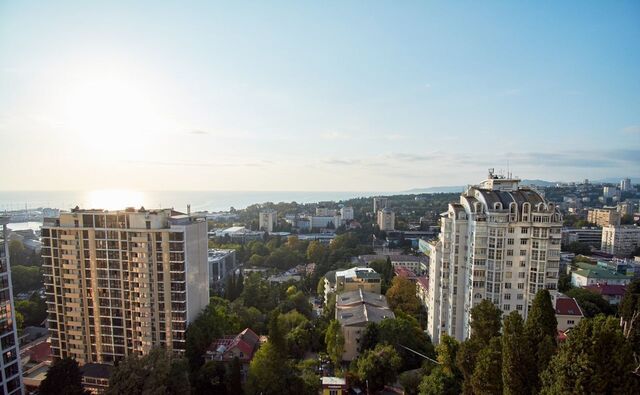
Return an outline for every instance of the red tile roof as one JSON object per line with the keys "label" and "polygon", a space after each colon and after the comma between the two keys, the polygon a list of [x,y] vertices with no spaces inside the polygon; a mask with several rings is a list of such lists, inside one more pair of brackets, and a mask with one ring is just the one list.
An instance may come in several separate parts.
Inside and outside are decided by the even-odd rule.
{"label": "red tile roof", "polygon": [[49,342],[45,340],[35,344],[28,345],[20,350],[21,357],[25,358],[28,354],[30,360],[37,363],[45,361],[51,361],[51,347]]}
{"label": "red tile roof", "polygon": [[556,307],[555,305],[556,314],[560,315],[564,315],[583,316],[582,312],[578,304],[575,299],[571,298],[560,298],[556,300]]}
{"label": "red tile roof", "polygon": [[394,266],[394,271],[397,276],[415,280],[416,279],[416,275],[413,271],[406,267],[402,266],[396,266],[395,268]]}
{"label": "red tile roof", "polygon": [[620,296],[620,297],[624,296],[626,289],[624,285],[615,284],[611,284],[601,283],[602,284],[597,284],[585,286],[584,288],[590,291],[601,295],[610,296]]}
{"label": "red tile roof", "polygon": [[233,359],[229,352],[237,348],[243,355],[239,360],[246,362],[251,360],[255,351],[256,351],[260,342],[260,337],[247,327],[246,329],[236,336],[226,336],[213,341],[208,348],[206,353],[212,356],[216,359],[225,361]]}
{"label": "red tile roof", "polygon": [[417,280],[418,285],[427,290],[429,289],[429,281],[428,277],[424,276],[420,276],[422,277],[418,277]]}

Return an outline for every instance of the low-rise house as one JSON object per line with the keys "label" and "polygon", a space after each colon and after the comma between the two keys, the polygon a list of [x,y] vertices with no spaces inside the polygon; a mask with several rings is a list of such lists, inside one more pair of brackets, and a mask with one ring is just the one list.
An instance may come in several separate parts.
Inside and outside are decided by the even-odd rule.
{"label": "low-rise house", "polygon": [[109,386],[109,380],[112,372],[113,366],[107,364],[87,363],[80,368],[82,373],[82,385],[84,389],[95,395],[100,395],[105,393]]}
{"label": "low-rise house", "polygon": [[621,301],[624,296],[626,290],[626,286],[618,284],[610,284],[603,283],[599,284],[594,284],[583,287],[590,291],[598,294],[604,298],[609,304],[614,305],[618,305]]}
{"label": "low-rise house", "polygon": [[632,276],[625,275],[605,267],[581,262],[577,262],[574,269],[571,270],[571,285],[579,287],[601,283],[627,285],[633,280]]}
{"label": "low-rise house", "polygon": [[332,271],[326,273],[324,278],[325,284],[324,290],[326,302],[330,293],[337,292],[337,293],[353,291],[361,289],[367,292],[381,293],[381,278],[380,274],[376,273],[374,269],[366,267],[354,267],[346,270]]}
{"label": "low-rise house", "polygon": [[248,373],[249,365],[255,353],[263,341],[263,339],[250,329],[247,328],[235,336],[227,336],[214,340],[208,348],[205,355],[205,360],[210,361],[219,361],[227,364],[232,362],[234,358],[238,358],[242,367],[241,371],[243,382],[246,378]]}
{"label": "low-rise house", "polygon": [[415,273],[411,270],[410,269],[403,266],[397,266],[395,267],[394,268],[394,272],[396,276],[400,277],[405,278],[415,283],[417,281],[417,277]]}
{"label": "low-rise house", "polygon": [[358,351],[360,338],[367,324],[370,322],[380,323],[383,319],[390,318],[395,318],[394,312],[389,309],[385,296],[379,294],[367,292],[361,290],[339,294],[336,296],[336,318],[341,325],[342,332],[344,337],[344,342],[343,361],[350,361],[354,359],[358,356]]}
{"label": "low-rise house", "polygon": [[584,315],[576,300],[561,293],[556,291],[550,291],[557,321],[557,329],[564,333],[568,330],[576,326],[580,322]]}
{"label": "low-rise house", "polygon": [[322,383],[322,395],[344,395],[348,394],[348,389],[347,384],[345,378],[337,377],[322,377],[321,381]]}
{"label": "low-rise house", "polygon": [[403,266],[411,270],[416,274],[420,275],[426,272],[428,268],[428,256],[418,256],[402,254],[394,255],[377,255],[373,254],[371,255],[361,255],[354,259],[360,265],[368,266],[372,261],[379,260],[386,260],[389,258],[393,267]]}

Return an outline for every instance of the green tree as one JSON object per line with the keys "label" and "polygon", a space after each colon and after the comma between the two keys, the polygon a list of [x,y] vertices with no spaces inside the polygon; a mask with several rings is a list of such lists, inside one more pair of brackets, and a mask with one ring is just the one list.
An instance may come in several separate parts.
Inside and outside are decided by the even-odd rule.
{"label": "green tree", "polygon": [[261,346],[254,356],[250,364],[246,387],[247,394],[284,394],[289,393],[287,387],[286,376],[289,374],[285,358],[277,349],[270,340]]}
{"label": "green tree", "polygon": [[333,362],[335,367],[338,368],[340,367],[342,361],[342,357],[344,350],[344,345],[345,341],[339,321],[333,319],[329,324],[325,336],[325,340],[327,352],[330,358]]}
{"label": "green tree", "polygon": [[401,358],[393,347],[388,345],[378,345],[372,350],[365,351],[356,361],[356,373],[360,381],[367,383],[369,391],[374,392],[383,388],[385,384],[393,383],[396,380],[398,371],[402,363]]}
{"label": "green tree", "polygon": [[11,269],[13,292],[16,295],[20,293],[37,290],[41,288],[43,284],[43,279],[40,267],[28,266],[14,265],[12,264]]}
{"label": "green tree", "polygon": [[468,395],[473,394],[473,389],[471,379],[475,369],[478,355],[484,346],[477,338],[473,337],[461,343],[456,356],[456,364],[462,375],[462,393]]}
{"label": "green tree", "polygon": [[419,387],[422,379],[422,375],[420,370],[411,370],[402,373],[399,375],[398,380],[404,391],[406,395],[417,395],[419,392]]}
{"label": "green tree", "polygon": [[530,373],[535,362],[531,350],[531,346],[525,334],[524,323],[522,317],[517,311],[512,311],[504,320],[502,339],[502,373],[503,391],[505,395],[527,395],[531,393],[531,378]]}
{"label": "green tree", "polygon": [[490,339],[500,334],[502,313],[500,309],[494,305],[489,299],[483,299],[480,303],[471,309],[471,320],[470,324],[471,328],[471,337],[477,338],[480,343],[485,345],[489,343]]}
{"label": "green tree", "polygon": [[416,319],[401,312],[393,319],[384,319],[378,325],[378,338],[379,342],[392,345],[401,357],[402,361],[402,370],[407,370],[417,368],[422,365],[424,358],[405,348],[406,347],[418,352],[431,358],[435,357],[434,349],[429,337],[421,329]]}
{"label": "green tree", "polygon": [[443,334],[436,349],[438,365],[432,370],[430,374],[424,377],[420,385],[420,395],[451,394],[461,394],[462,375],[456,364],[457,355],[459,348],[459,344],[455,339],[450,336]]}
{"label": "green tree", "polygon": [[634,354],[635,366],[636,364],[635,372],[640,374],[640,280],[635,280],[627,286],[625,294],[619,306],[620,322],[623,334],[631,346]]}
{"label": "green tree", "polygon": [[386,295],[389,306],[395,312],[401,311],[414,317],[419,318],[422,307],[416,293],[416,285],[411,281],[402,277],[394,277],[392,281],[391,287],[387,290]]}
{"label": "green tree", "polygon": [[571,283],[571,276],[568,274],[564,273],[560,273],[559,275],[558,282],[558,291],[565,293],[571,289],[573,287]]}
{"label": "green tree", "polygon": [[33,292],[28,300],[17,301],[15,304],[16,311],[22,313],[24,320],[24,326],[38,326],[47,318],[46,303],[43,298],[41,298],[37,292]]}
{"label": "green tree", "polygon": [[610,304],[600,295],[587,289],[576,287],[565,292],[566,295],[575,299],[586,317],[590,318],[600,314],[613,315],[614,311]]}
{"label": "green tree", "polygon": [[138,394],[149,395],[158,393],[169,394],[190,394],[190,382],[185,362],[172,357],[166,350],[159,348],[154,348],[147,355],[140,357],[133,355],[128,357],[114,368],[107,393],[108,395],[123,394]]}
{"label": "green tree", "polygon": [[318,241],[311,241],[308,246],[306,253],[306,256],[309,262],[316,263],[321,263],[329,253],[329,248],[322,243]]}
{"label": "green tree", "polygon": [[224,394],[226,393],[233,394],[226,391],[226,387],[224,384],[224,380],[225,368],[223,363],[218,361],[208,361],[193,374],[191,380],[191,384],[194,393],[199,394],[209,393]]}
{"label": "green tree", "polygon": [[478,355],[475,369],[471,378],[471,382],[474,394],[479,395],[485,395],[499,394],[503,392],[502,375],[502,348],[500,336],[496,336],[490,340],[488,346],[483,349]]}
{"label": "green tree", "polygon": [[228,366],[225,378],[225,383],[228,394],[240,395],[243,393],[242,384],[242,375],[241,371],[242,367],[241,363],[238,357],[234,357],[230,365]]}
{"label": "green tree", "polygon": [[557,321],[549,292],[545,289],[537,292],[530,309],[528,315],[525,325],[525,334],[531,346],[535,361],[531,374],[533,379],[532,384],[532,390],[537,393],[541,387],[540,374],[545,371],[551,358],[555,352],[556,347]]}
{"label": "green tree", "polygon": [[359,352],[361,353],[367,350],[373,349],[379,342],[379,325],[375,322],[368,322],[364,329],[360,338],[359,347]]}
{"label": "green tree", "polygon": [[39,389],[39,393],[43,395],[88,395],[88,392],[83,390],[82,385],[82,374],[77,362],[73,359],[66,357],[67,358],[57,359],[48,370],[45,378],[40,385]]}
{"label": "green tree", "polygon": [[635,394],[640,393],[640,380],[632,373],[635,366],[632,349],[624,336],[617,319],[613,317],[598,316],[590,319],[584,319],[576,326],[572,330],[566,341],[561,345],[558,352],[551,361],[548,370],[543,373],[542,378],[543,385],[541,394],[570,394],[581,393],[604,394]]}

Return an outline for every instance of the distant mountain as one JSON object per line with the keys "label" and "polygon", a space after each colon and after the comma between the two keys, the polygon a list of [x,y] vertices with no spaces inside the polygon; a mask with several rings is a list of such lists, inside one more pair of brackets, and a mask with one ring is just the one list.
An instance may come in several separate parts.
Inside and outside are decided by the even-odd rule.
{"label": "distant mountain", "polygon": [[521,181],[522,186],[523,185],[528,185],[546,187],[555,186],[559,181],[552,182],[538,179],[525,179]]}
{"label": "distant mountain", "polygon": [[626,178],[630,178],[633,185],[634,184],[639,184],[640,182],[640,177],[609,177],[605,178],[596,180],[590,180],[590,182],[595,183],[606,183],[619,184],[622,179]]}

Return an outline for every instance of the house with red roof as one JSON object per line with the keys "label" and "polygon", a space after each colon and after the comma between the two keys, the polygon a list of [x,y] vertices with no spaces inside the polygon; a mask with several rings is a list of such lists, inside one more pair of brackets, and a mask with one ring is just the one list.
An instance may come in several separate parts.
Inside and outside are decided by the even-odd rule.
{"label": "house with red roof", "polygon": [[205,356],[205,361],[219,361],[226,364],[232,362],[234,358],[238,358],[242,366],[242,374],[243,380],[246,379],[250,363],[256,351],[257,351],[264,339],[248,328],[234,336],[226,336],[222,338],[215,339],[207,349]]}
{"label": "house with red roof", "polygon": [[626,291],[626,286],[619,284],[613,284],[602,283],[598,284],[594,284],[583,287],[592,292],[596,293],[600,295],[612,305],[618,305],[621,301]]}
{"label": "house with red roof", "polygon": [[564,332],[576,326],[584,316],[583,312],[575,299],[556,291],[552,291],[550,292],[555,312],[556,318],[558,323],[557,328],[559,331]]}

